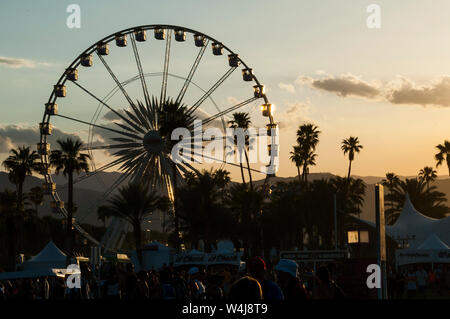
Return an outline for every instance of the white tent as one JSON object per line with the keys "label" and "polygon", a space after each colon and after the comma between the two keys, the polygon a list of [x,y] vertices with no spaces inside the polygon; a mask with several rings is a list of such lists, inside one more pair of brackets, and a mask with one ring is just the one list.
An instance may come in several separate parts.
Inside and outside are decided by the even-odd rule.
{"label": "white tent", "polygon": [[439,237],[444,243],[449,244],[450,242],[450,216],[442,219],[433,219],[422,214],[415,209],[408,195],[405,197],[405,203],[403,209],[394,225],[390,226],[386,226],[386,232],[389,236],[402,237],[400,238],[415,236],[415,240],[410,240],[410,248],[416,248],[428,238],[433,233]]}
{"label": "white tent", "polygon": [[23,263],[22,267],[24,271],[25,270],[50,269],[55,268],[66,268],[66,255],[55,245],[53,241],[50,241],[44,249],[37,255],[33,257],[29,260]]}
{"label": "white tent", "polygon": [[450,263],[450,247],[443,242],[435,233],[431,233],[417,248],[402,249],[396,250],[396,260],[398,266],[403,265],[409,264],[424,263]]}
{"label": "white tent", "polygon": [[145,245],[142,251],[143,259],[143,264],[140,268],[137,257],[136,251],[132,251],[132,260],[135,266],[136,271],[142,270],[160,269],[165,265],[169,265],[171,260],[171,249],[168,247],[156,241],[154,241],[146,245]]}

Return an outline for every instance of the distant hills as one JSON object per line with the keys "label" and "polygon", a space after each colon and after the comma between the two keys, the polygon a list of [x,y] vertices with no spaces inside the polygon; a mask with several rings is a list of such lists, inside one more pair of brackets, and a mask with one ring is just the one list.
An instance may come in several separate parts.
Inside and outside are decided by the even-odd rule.
{"label": "distant hills", "polygon": [[[76,214],[77,221],[99,226],[103,224],[97,220],[96,210],[99,205],[106,204],[103,195],[106,190],[121,174],[117,172],[100,172],[95,176],[76,183],[74,190],[74,199],[78,207]],[[353,176],[361,179],[366,183],[367,187],[365,202],[361,216],[362,219],[373,221],[375,220],[374,211],[374,184],[380,182],[385,177],[367,176]],[[435,181],[434,185],[437,185],[438,190],[446,194],[449,206],[450,204],[450,178],[443,176]],[[66,179],[61,175],[57,176],[53,176],[56,184],[58,192],[64,202],[67,196]],[[25,192],[36,186],[42,186],[43,180],[37,177],[32,176],[27,178],[24,187]],[[15,189],[14,185],[10,183],[6,172],[0,172],[0,191],[6,188]],[[46,196],[43,206],[39,207],[39,216],[52,215],[49,203],[49,198]],[[334,175],[330,173],[311,173],[307,179],[312,180],[326,178],[332,178]],[[280,181],[289,182],[298,177],[275,177],[270,180],[271,185]],[[258,180],[255,184],[261,184],[264,180]],[[403,179],[407,177],[400,177]]]}

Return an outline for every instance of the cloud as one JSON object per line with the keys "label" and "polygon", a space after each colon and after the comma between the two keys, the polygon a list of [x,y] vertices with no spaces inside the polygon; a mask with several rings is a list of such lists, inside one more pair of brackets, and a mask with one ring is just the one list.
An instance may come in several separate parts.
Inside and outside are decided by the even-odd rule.
{"label": "cloud", "polygon": [[[2,125],[0,128],[0,153],[8,153],[11,148],[22,145],[31,146],[31,149],[36,150],[36,145],[39,141],[40,137],[39,127],[35,126],[7,125]],[[52,144],[56,143],[58,139],[70,137],[79,139],[78,135],[66,133],[54,127],[52,133],[48,138],[48,142]]]}
{"label": "cloud", "polygon": [[450,76],[444,76],[427,86],[417,86],[411,81],[405,78],[400,78],[396,87],[390,88],[387,90],[386,99],[393,104],[414,104],[426,106],[427,105],[431,105],[443,107],[450,107]]}
{"label": "cloud", "polygon": [[290,93],[295,93],[295,89],[294,85],[290,84],[280,83],[279,82],[278,87],[281,89],[286,91]]}
{"label": "cloud", "polygon": [[6,57],[0,56],[0,66],[17,69],[22,68],[35,68],[41,66],[49,66],[52,64],[42,62],[38,62],[31,60],[27,59],[17,58]]}
{"label": "cloud", "polygon": [[313,79],[309,77],[303,76],[297,78],[296,83],[300,85],[308,84],[312,87],[321,90],[334,93],[342,97],[352,96],[356,96],[371,99],[377,98],[380,94],[380,90],[377,86],[363,81],[354,75],[350,74],[344,74],[337,78],[330,76],[332,75],[319,79]]}
{"label": "cloud", "polygon": [[305,121],[309,121],[308,117],[310,108],[309,104],[297,101],[295,102],[288,102],[283,104],[287,107],[286,111],[280,112],[276,112],[276,118],[278,125],[280,129],[293,127],[297,127],[300,123]]}

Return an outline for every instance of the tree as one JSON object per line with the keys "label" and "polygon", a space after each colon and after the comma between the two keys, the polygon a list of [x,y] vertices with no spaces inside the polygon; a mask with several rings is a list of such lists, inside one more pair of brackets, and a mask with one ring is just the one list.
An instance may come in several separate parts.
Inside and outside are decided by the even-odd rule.
{"label": "tree", "polygon": [[233,215],[235,221],[237,221],[237,230],[239,238],[243,241],[244,251],[244,256],[249,257],[251,247],[252,249],[252,254],[259,251],[261,240],[261,219],[264,199],[264,195],[261,187],[255,188],[250,188],[244,184],[237,184],[230,187],[227,203]]}
{"label": "tree", "polygon": [[251,122],[249,115],[249,113],[243,112],[236,112],[232,114],[233,119],[228,122],[229,127],[234,129],[238,128],[242,129],[245,137],[245,146],[237,145],[239,153],[240,159],[240,165],[243,182],[245,184],[243,169],[242,164],[242,152],[243,152],[246,160],[249,179],[250,187],[253,188],[252,177],[249,163],[248,152],[250,148],[250,141],[249,137],[246,133],[250,126]]}
{"label": "tree", "polygon": [[185,184],[179,188],[180,208],[180,224],[186,239],[190,241],[192,247],[197,247],[199,241],[204,240],[206,252],[210,252],[212,246],[215,246],[217,240],[221,238],[223,239],[230,235],[232,225],[231,215],[226,209],[224,203],[224,199],[226,195],[226,187],[230,181],[229,172],[220,169],[218,170],[206,170],[194,172],[187,172],[185,175]]}
{"label": "tree", "polygon": [[349,163],[348,174],[347,179],[351,180],[350,179],[351,173],[351,165],[356,153],[359,153],[360,151],[363,147],[360,143],[358,137],[356,137],[350,136],[349,138],[345,139],[343,139],[341,145],[341,149],[344,153],[344,155],[348,153]]}
{"label": "tree", "polygon": [[140,263],[142,264],[142,230],[141,225],[145,220],[149,216],[156,210],[162,208],[161,203],[165,201],[154,192],[150,192],[149,188],[142,183],[138,183],[134,182],[122,187],[118,189],[118,194],[113,195],[108,201],[108,205],[106,209],[103,209],[107,216],[115,216],[128,222],[133,228],[133,233],[137,255]]}
{"label": "tree", "polygon": [[450,209],[445,204],[447,200],[444,193],[437,191],[436,186],[426,187],[426,183],[420,179],[417,178],[413,179],[407,179],[398,183],[394,189],[392,194],[388,194],[387,198],[394,203],[395,215],[392,219],[397,218],[404,205],[406,194],[408,194],[413,205],[419,212],[432,218],[442,218],[446,216],[446,214],[450,213]]}
{"label": "tree", "polygon": [[28,198],[30,201],[30,202],[34,204],[35,212],[35,216],[38,217],[38,207],[42,205],[44,197],[44,193],[42,187],[37,186],[32,188],[31,188],[28,194]]}
{"label": "tree", "polygon": [[434,181],[437,177],[437,171],[432,168],[432,167],[427,166],[420,170],[419,175],[418,175],[421,180],[426,183],[427,187],[428,190],[429,188],[429,183]]}
{"label": "tree", "polygon": [[390,208],[388,208],[385,212],[385,217],[386,223],[390,225],[395,221],[396,217],[396,211],[394,207],[394,203],[393,201],[388,199],[388,194],[391,194],[391,199],[394,190],[400,182],[400,178],[394,173],[390,172],[392,173],[386,173],[386,178],[382,180],[382,184],[388,189],[388,193],[386,194],[385,195],[385,200],[390,203]]}
{"label": "tree", "polygon": [[10,156],[3,162],[3,166],[9,171],[9,180],[16,184],[17,190],[18,208],[23,210],[23,185],[27,175],[32,175],[33,171],[37,171],[39,168],[38,160],[39,156],[36,151],[31,151],[30,147],[22,146],[15,149],[10,149]]}
{"label": "tree", "polygon": [[307,180],[307,176],[309,171],[307,166],[315,165],[315,159],[317,155],[314,152],[319,141],[319,134],[321,133],[316,125],[308,123],[301,125],[297,131],[297,141],[299,149],[299,153],[302,160],[303,168],[302,179],[305,183]]}
{"label": "tree", "polygon": [[300,172],[300,167],[302,167],[303,163],[302,165],[301,149],[300,147],[296,145],[297,146],[293,146],[293,151],[290,152],[290,158],[292,162],[294,162],[297,169],[299,182],[301,183],[302,179]]}
{"label": "tree", "polygon": [[445,142],[436,146],[439,152],[435,155],[435,160],[437,161],[436,166],[436,167],[441,166],[445,159],[449,172],[449,176],[450,174],[450,141],[446,140],[445,141]]}
{"label": "tree", "polygon": [[67,242],[68,246],[67,257],[67,264],[70,264],[73,251],[74,240],[73,235],[72,224],[74,209],[73,192],[74,194],[73,185],[74,184],[73,177],[74,173],[80,174],[82,172],[89,172],[89,162],[90,156],[81,152],[83,146],[83,142],[70,138],[63,140],[57,140],[60,150],[53,150],[50,154],[49,159],[50,165],[54,167],[56,174],[63,173],[63,176],[68,178],[68,185],[67,228],[68,239]]}
{"label": "tree", "polygon": [[16,220],[19,214],[17,193],[6,189],[2,192],[0,192],[0,218],[4,220],[5,224],[6,239],[7,245],[8,265],[9,271],[15,271],[17,248],[17,241],[18,235],[17,222]]}

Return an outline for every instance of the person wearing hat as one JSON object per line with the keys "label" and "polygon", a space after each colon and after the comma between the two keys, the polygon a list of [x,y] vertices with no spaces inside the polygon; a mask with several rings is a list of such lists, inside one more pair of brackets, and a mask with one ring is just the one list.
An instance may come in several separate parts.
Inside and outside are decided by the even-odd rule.
{"label": "person wearing hat", "polygon": [[280,300],[284,299],[283,293],[280,287],[274,282],[270,280],[266,279],[266,265],[263,259],[259,257],[252,257],[247,263],[247,270],[249,275],[256,279],[260,283],[262,290],[263,295],[263,299],[268,300]]}
{"label": "person wearing hat", "polygon": [[305,287],[300,281],[298,277],[298,267],[297,263],[293,260],[285,259],[280,259],[279,263],[276,265],[275,269],[277,272],[278,282],[280,286],[284,296],[286,300],[293,300],[306,299],[309,297]]}
{"label": "person wearing hat", "polygon": [[189,282],[188,282],[190,289],[191,298],[195,299],[196,300],[200,300],[205,299],[205,296],[206,290],[205,286],[200,279],[201,275],[200,271],[198,267],[191,267],[188,272],[189,278]]}

